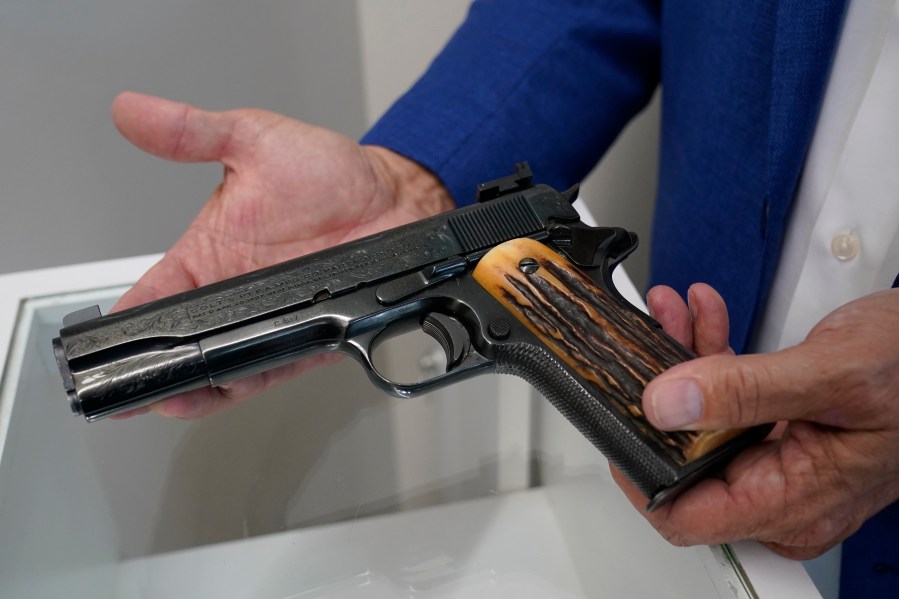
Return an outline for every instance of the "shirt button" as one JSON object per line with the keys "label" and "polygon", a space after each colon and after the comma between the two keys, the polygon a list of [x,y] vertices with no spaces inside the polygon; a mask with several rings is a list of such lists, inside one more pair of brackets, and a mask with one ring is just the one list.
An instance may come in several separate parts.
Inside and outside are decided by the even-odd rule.
{"label": "shirt button", "polygon": [[859,254],[860,248],[860,240],[854,231],[838,233],[832,240],[831,245],[831,250],[833,255],[837,260],[844,261],[848,261],[853,259]]}

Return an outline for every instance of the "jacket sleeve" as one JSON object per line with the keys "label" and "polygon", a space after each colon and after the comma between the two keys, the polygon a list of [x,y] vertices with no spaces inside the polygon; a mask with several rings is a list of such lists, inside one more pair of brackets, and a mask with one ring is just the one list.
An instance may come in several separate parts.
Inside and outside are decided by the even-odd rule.
{"label": "jacket sleeve", "polygon": [[511,173],[516,162],[529,161],[538,181],[563,189],[579,181],[590,171],[629,119],[643,108],[652,95],[659,79],[659,9],[652,0],[475,0],[466,19],[420,80],[389,109],[362,139],[362,143],[382,145],[419,162],[439,176],[459,204],[471,203],[477,183]]}

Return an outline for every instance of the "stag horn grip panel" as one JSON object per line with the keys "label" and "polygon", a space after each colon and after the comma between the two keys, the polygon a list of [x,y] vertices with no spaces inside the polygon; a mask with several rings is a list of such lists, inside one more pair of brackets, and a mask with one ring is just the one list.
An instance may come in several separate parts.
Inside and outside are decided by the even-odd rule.
{"label": "stag horn grip panel", "polygon": [[[515,359],[523,360],[516,373],[532,381],[561,411],[617,465],[625,470],[647,470],[646,460],[667,463],[654,466],[671,472],[676,480],[676,472],[740,434],[743,430],[663,432],[652,426],[645,417],[642,406],[642,393],[647,383],[663,371],[694,356],[649,320],[608,292],[549,247],[532,239],[522,238],[499,245],[484,256],[474,271],[474,278],[483,287],[540,340],[544,346],[575,373],[586,393],[572,393],[570,398],[561,397],[552,387],[558,384],[557,375],[540,368],[539,362],[522,357],[526,352],[519,348]],[[638,484],[650,497],[657,489],[655,483]],[[631,478],[641,478],[641,472],[630,472]],[[657,478],[668,478],[662,471]],[[618,443],[609,437],[620,436]],[[665,457],[653,460],[650,455]]]}

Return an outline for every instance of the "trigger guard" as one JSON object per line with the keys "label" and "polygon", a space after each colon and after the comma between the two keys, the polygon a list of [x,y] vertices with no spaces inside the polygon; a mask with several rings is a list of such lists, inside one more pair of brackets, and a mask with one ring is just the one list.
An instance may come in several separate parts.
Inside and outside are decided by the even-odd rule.
{"label": "trigger guard", "polygon": [[446,372],[449,372],[463,361],[470,351],[471,343],[467,330],[459,321],[452,317],[437,312],[428,314],[422,321],[421,330],[436,340],[444,350],[446,357]]}

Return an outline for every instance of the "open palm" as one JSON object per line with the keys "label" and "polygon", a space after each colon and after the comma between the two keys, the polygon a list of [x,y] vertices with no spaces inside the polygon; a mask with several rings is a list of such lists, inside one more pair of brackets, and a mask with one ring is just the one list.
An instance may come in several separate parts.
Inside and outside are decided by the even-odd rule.
{"label": "open palm", "polygon": [[[113,120],[124,136],[140,148],[162,158],[184,162],[221,162],[224,166],[224,178],[189,228],[164,257],[123,296],[114,309],[123,309],[260,268],[449,209],[453,205],[438,180],[420,166],[383,148],[361,146],[348,137],[274,113],[253,109],[211,112],[159,98],[124,92],[113,103]],[[226,388],[202,389],[154,405],[155,410],[172,416],[197,418],[287,379],[312,363],[307,361],[242,380]]]}

